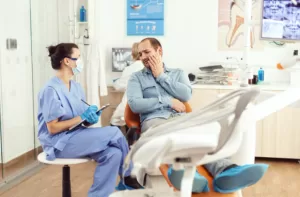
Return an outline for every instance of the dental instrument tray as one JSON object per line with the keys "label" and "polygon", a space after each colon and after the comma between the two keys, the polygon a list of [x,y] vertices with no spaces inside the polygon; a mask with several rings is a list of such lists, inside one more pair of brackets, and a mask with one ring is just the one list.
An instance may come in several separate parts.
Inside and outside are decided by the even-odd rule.
{"label": "dental instrument tray", "polygon": [[232,84],[236,79],[237,78],[232,76],[236,76],[237,69],[233,67],[228,67],[220,65],[213,65],[209,66],[199,67],[200,71],[196,74],[196,78],[197,84],[214,84],[212,85],[220,84],[224,85],[228,84]]}
{"label": "dental instrument tray", "polygon": [[223,69],[223,66],[221,65],[213,65],[209,66],[200,67],[198,68],[202,71],[211,72],[214,70],[218,70]]}

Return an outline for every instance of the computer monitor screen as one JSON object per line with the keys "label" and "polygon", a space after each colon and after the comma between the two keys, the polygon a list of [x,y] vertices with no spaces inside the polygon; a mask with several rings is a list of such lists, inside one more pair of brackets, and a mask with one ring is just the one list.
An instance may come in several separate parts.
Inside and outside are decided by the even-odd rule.
{"label": "computer monitor screen", "polygon": [[283,40],[300,40],[300,2],[296,5],[293,4],[291,0],[263,0],[262,12],[261,31],[261,35],[262,39]]}

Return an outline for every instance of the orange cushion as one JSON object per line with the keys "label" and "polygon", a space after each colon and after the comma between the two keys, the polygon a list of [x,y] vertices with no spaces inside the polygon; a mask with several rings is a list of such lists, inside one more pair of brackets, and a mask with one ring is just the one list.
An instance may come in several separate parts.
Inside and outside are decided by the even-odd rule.
{"label": "orange cushion", "polygon": [[[237,193],[223,194],[216,192],[213,190],[213,186],[212,185],[213,179],[209,173],[207,172],[203,166],[198,166],[197,168],[198,172],[208,180],[209,184],[210,191],[205,193],[193,194],[192,197],[238,197],[238,195]],[[160,168],[160,170],[162,174],[166,180],[168,184],[172,187],[173,187],[168,177],[168,165],[161,165]],[[176,190],[175,188],[174,190]]]}
{"label": "orange cushion", "polygon": [[129,105],[127,104],[126,103],[125,111],[124,115],[126,124],[129,128],[133,128],[134,127],[139,128],[140,126],[140,119],[139,114],[136,114],[132,112]]}

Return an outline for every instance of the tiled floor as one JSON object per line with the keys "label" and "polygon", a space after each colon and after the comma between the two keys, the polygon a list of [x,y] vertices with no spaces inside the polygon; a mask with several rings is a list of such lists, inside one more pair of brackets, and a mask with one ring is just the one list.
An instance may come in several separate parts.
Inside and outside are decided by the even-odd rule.
{"label": "tiled floor", "polygon": [[[299,196],[300,190],[300,165],[295,161],[266,161],[265,163],[270,164],[270,168],[264,178],[257,184],[244,190],[243,191],[244,197],[294,197]],[[2,194],[0,197],[57,197],[61,196],[61,167],[57,166],[47,166],[33,176],[27,179],[18,185]],[[72,166],[72,190],[73,192],[72,197],[86,197],[88,189],[92,183],[92,179],[95,163],[91,162],[83,164]],[[260,159],[256,162],[262,162]]]}

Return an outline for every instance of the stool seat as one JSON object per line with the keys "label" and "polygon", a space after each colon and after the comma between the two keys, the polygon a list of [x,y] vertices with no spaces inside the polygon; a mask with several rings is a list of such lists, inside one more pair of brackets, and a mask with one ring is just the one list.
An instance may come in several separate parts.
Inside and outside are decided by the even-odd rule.
{"label": "stool seat", "polygon": [[89,161],[92,159],[86,158],[56,158],[55,160],[51,161],[47,160],[46,158],[46,154],[47,153],[43,152],[38,155],[37,159],[42,163],[54,165],[63,165],[62,170],[62,197],[71,197],[71,178],[70,180],[71,175],[70,166],[68,165],[84,163]]}
{"label": "stool seat", "polygon": [[84,163],[89,161],[92,159],[86,158],[56,158],[55,160],[51,161],[47,160],[46,158],[46,154],[47,153],[43,152],[38,155],[38,160],[42,163],[54,165],[68,165]]}

